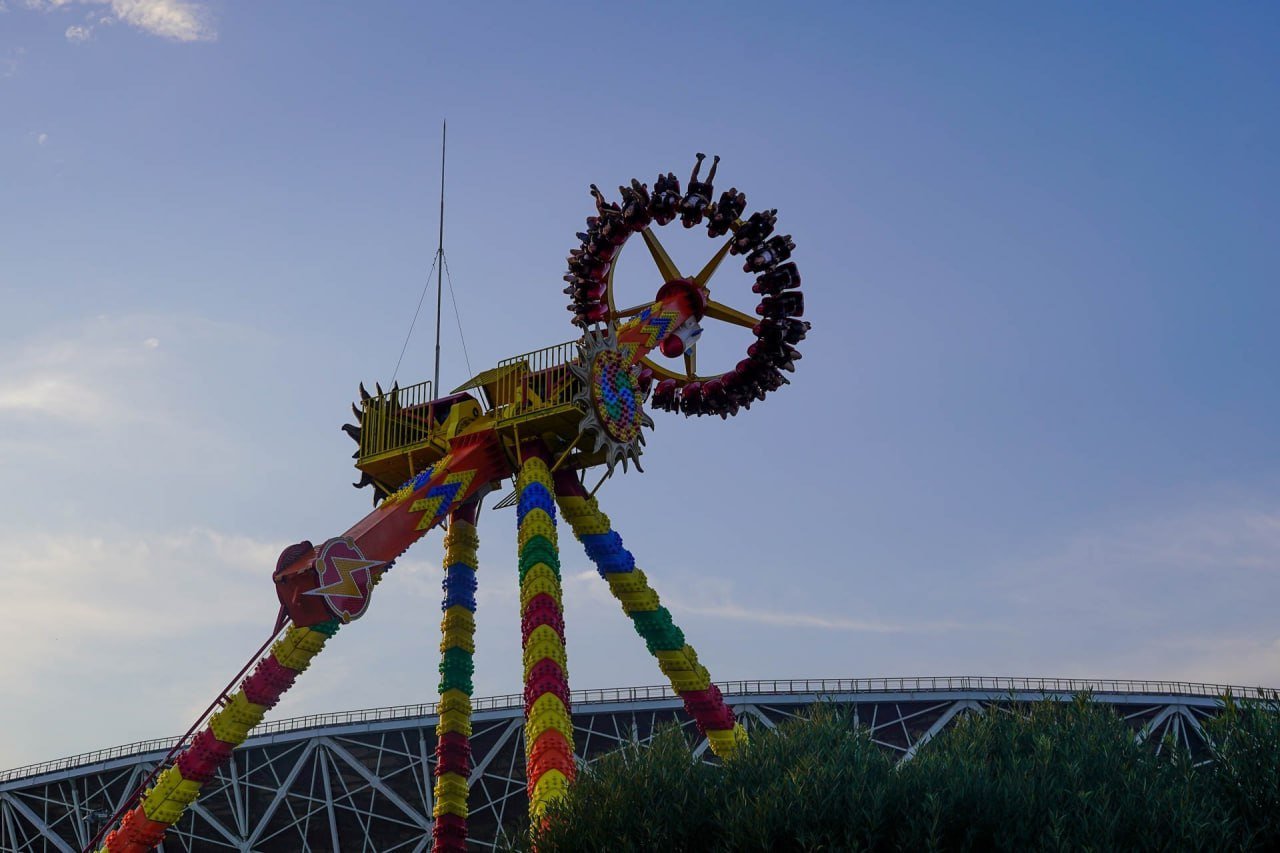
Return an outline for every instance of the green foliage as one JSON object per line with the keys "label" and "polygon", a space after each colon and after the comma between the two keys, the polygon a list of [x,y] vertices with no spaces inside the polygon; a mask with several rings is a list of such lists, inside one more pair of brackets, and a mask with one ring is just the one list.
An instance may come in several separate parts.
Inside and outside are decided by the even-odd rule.
{"label": "green foliage", "polygon": [[757,730],[741,754],[721,767],[694,760],[686,732],[674,727],[661,731],[649,747],[628,747],[607,756],[582,773],[565,801],[552,806],[547,823],[532,833],[537,851],[954,850],[1203,850],[1280,849],[1280,703],[1227,703],[1223,714],[1206,727],[1215,745],[1212,759],[1197,766],[1175,745],[1136,744],[1131,728],[1112,711],[1083,696],[1071,703],[1046,702],[965,715],[907,762],[899,764],[836,707],[818,706],[807,717],[768,731]]}
{"label": "green foliage", "polygon": [[1271,850],[1280,849],[1280,714],[1280,694],[1272,694],[1263,701],[1237,702],[1228,694],[1223,712],[1205,725],[1206,733],[1214,745],[1215,770],[1212,774],[1214,797],[1240,822],[1242,846]]}

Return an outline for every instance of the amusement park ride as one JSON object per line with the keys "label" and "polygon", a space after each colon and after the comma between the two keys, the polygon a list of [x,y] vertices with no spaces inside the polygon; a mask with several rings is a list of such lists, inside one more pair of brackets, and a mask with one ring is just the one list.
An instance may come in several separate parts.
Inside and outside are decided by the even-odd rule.
{"label": "amusement park ride", "polygon": [[[504,360],[447,395],[435,398],[431,381],[370,395],[362,387],[356,422],[342,427],[357,443],[358,486],[372,488],[375,509],[342,535],[315,546],[305,540],[283,551],[273,576],[282,611],[270,648],[234,692],[223,692],[199,733],[180,744],[112,821],[99,853],[134,853],[154,849],[223,763],[341,626],[366,614],[374,589],[406,549],[438,524],[446,528],[433,839],[435,851],[466,848],[478,536],[475,527],[482,497],[510,478],[517,488],[496,506],[516,506],[525,688],[525,753],[531,818],[538,818],[575,778],[556,523],[557,506],[719,758],[733,756],[746,734],[593,496],[618,465],[639,467],[649,408],[728,418],[786,384],[808,330],[790,236],[775,235],[776,209],[744,215],[747,197],[733,187],[712,201],[718,156],[703,180],[701,153],[685,192],[674,174],[659,175],[652,190],[635,179],[620,188],[621,203],[610,202],[592,185],[596,209],[569,258],[566,289],[580,339]],[[707,319],[751,328],[757,338],[734,368],[713,376],[698,374],[696,344]],[[623,247],[638,234],[658,268],[654,300],[630,308],[616,305],[613,273]],[[696,274],[686,275],[671,261],[654,230],[677,220],[687,229],[703,224],[720,247]],[[753,317],[713,299],[710,280],[728,255],[740,256],[761,298]],[[585,474],[602,465],[607,470],[590,491]],[[655,357],[681,360],[683,369],[669,368]]]}

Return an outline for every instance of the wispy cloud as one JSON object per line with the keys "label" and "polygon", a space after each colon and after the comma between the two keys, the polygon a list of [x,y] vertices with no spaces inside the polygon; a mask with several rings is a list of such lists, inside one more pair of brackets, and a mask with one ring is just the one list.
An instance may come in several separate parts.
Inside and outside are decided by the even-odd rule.
{"label": "wispy cloud", "polygon": [[1239,505],[1182,510],[1154,518],[1080,532],[1047,553],[1020,562],[1003,570],[1000,582],[1029,600],[1051,590],[1083,592],[1091,598],[1106,598],[1107,591],[1116,591],[1118,600],[1135,600],[1126,594],[1147,591],[1136,600],[1158,596],[1163,586],[1205,576],[1224,580],[1233,575],[1236,580],[1226,588],[1242,589],[1239,578],[1265,572],[1272,577],[1280,566],[1280,507]]}
{"label": "wispy cloud", "polygon": [[[199,527],[165,534],[112,533],[96,535],[67,532],[41,532],[24,535],[10,531],[6,537],[7,567],[2,587],[23,601],[22,614],[12,614],[0,627],[0,636],[15,640],[38,623],[61,626],[61,633],[109,629],[123,636],[152,636],[165,630],[226,622],[240,596],[260,603],[260,583],[285,545]],[[200,604],[193,578],[200,578],[218,588],[225,608],[212,609]],[[11,668],[25,665],[12,656],[0,661],[0,673],[7,677]],[[179,599],[193,606],[179,607]]]}
{"label": "wispy cloud", "polygon": [[[906,632],[932,632],[970,629],[981,626],[966,625],[955,621],[897,622],[863,619],[825,614],[819,611],[810,612],[772,608],[744,606],[733,600],[733,584],[727,580],[711,578],[704,575],[697,582],[697,594],[704,602],[692,603],[684,597],[662,594],[661,602],[675,612],[782,628],[805,628],[832,631],[886,634]],[[586,594],[600,605],[613,600],[606,583],[593,569],[568,575],[566,582],[574,586],[576,595]]]}
{"label": "wispy cloud", "polygon": [[1068,674],[1105,671],[1111,676],[1172,678],[1223,683],[1280,683],[1280,630],[1272,612],[1280,591],[1280,508],[1266,501],[1241,501],[1177,510],[1154,517],[1083,531],[1039,555],[1012,562],[985,576],[982,585],[995,618],[1025,634],[1021,649],[1040,658],[1064,661],[1053,665]]}
{"label": "wispy cloud", "polygon": [[147,395],[138,393],[146,384],[149,368],[159,339],[136,337],[132,330],[135,321],[99,318],[78,329],[65,331],[62,335],[23,342],[10,352],[0,351],[7,368],[0,382],[0,418],[35,415],[45,419],[106,427],[122,422],[135,422],[148,416]]}
{"label": "wispy cloud", "polygon": [[22,58],[25,53],[25,49],[20,47],[9,49],[2,55],[0,55],[0,79],[10,78],[16,76],[20,67]]}
{"label": "wispy cloud", "polygon": [[74,421],[97,422],[114,410],[109,399],[73,378],[61,375],[37,375],[0,385],[0,413],[36,414]]}
{"label": "wispy cloud", "polygon": [[877,633],[930,632],[960,630],[974,627],[955,622],[944,621],[913,623],[895,623],[828,616],[817,613],[812,613],[760,608],[748,608],[732,602],[723,602],[707,605],[693,605],[672,600],[671,606],[679,611],[692,614],[779,627],[807,628],[836,631]]}
{"label": "wispy cloud", "polygon": [[121,22],[142,32],[180,42],[214,41],[218,36],[207,5],[193,0],[23,0],[27,8],[50,12],[70,9],[76,6],[102,7],[90,9],[81,24],[69,26],[65,32],[66,39],[73,42],[85,42],[92,38],[98,28]]}
{"label": "wispy cloud", "polygon": [[[0,708],[0,726],[30,733],[29,743],[0,743],[0,768],[68,751],[66,732],[85,725],[93,714],[121,740],[146,736],[133,720],[137,705],[185,708],[202,704],[269,628],[275,612],[268,574],[284,544],[201,528],[170,533],[140,533],[117,529],[94,533],[6,530],[3,535],[6,558],[0,589],[13,605],[0,625],[0,646],[13,652],[0,657],[0,679],[6,686],[6,700]],[[128,701],[87,702],[87,697],[127,697]],[[156,736],[167,732],[152,719],[148,723]]]}

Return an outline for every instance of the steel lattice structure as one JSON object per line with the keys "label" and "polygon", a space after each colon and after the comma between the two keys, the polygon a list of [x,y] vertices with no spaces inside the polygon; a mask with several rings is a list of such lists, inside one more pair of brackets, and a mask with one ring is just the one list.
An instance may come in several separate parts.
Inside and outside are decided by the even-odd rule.
{"label": "steel lattice structure", "polygon": [[[264,724],[233,756],[170,833],[161,848],[171,851],[424,851],[431,846],[437,706],[424,704],[292,718]],[[722,685],[727,700],[747,728],[772,727],[819,701],[850,707],[854,721],[870,728],[877,743],[907,760],[962,713],[1045,698],[1064,702],[1084,690],[1131,722],[1137,739],[1172,737],[1195,756],[1206,749],[1201,721],[1218,713],[1224,692],[1240,698],[1259,695],[1257,690],[1222,685],[1164,682],[951,677],[730,682]],[[162,759],[173,740],[147,741],[0,773],[0,852],[81,850],[121,801]],[[508,834],[523,832],[527,803],[523,735],[523,695],[475,699],[470,803],[471,846],[477,850],[497,848]],[[692,726],[678,695],[666,686],[574,692],[573,715],[578,765],[588,764],[622,744],[646,743],[662,723]],[[699,756],[708,748],[704,738],[697,747]]]}

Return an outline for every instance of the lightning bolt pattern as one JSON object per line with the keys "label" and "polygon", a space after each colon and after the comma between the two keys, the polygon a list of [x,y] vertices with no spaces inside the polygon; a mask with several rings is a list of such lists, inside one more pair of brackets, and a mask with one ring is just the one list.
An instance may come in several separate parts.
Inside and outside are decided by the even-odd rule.
{"label": "lightning bolt pattern", "polygon": [[378,561],[362,560],[334,557],[330,559],[340,576],[339,580],[326,586],[312,590],[307,594],[348,597],[362,597],[361,592],[353,574],[362,569],[368,569],[381,565]]}

